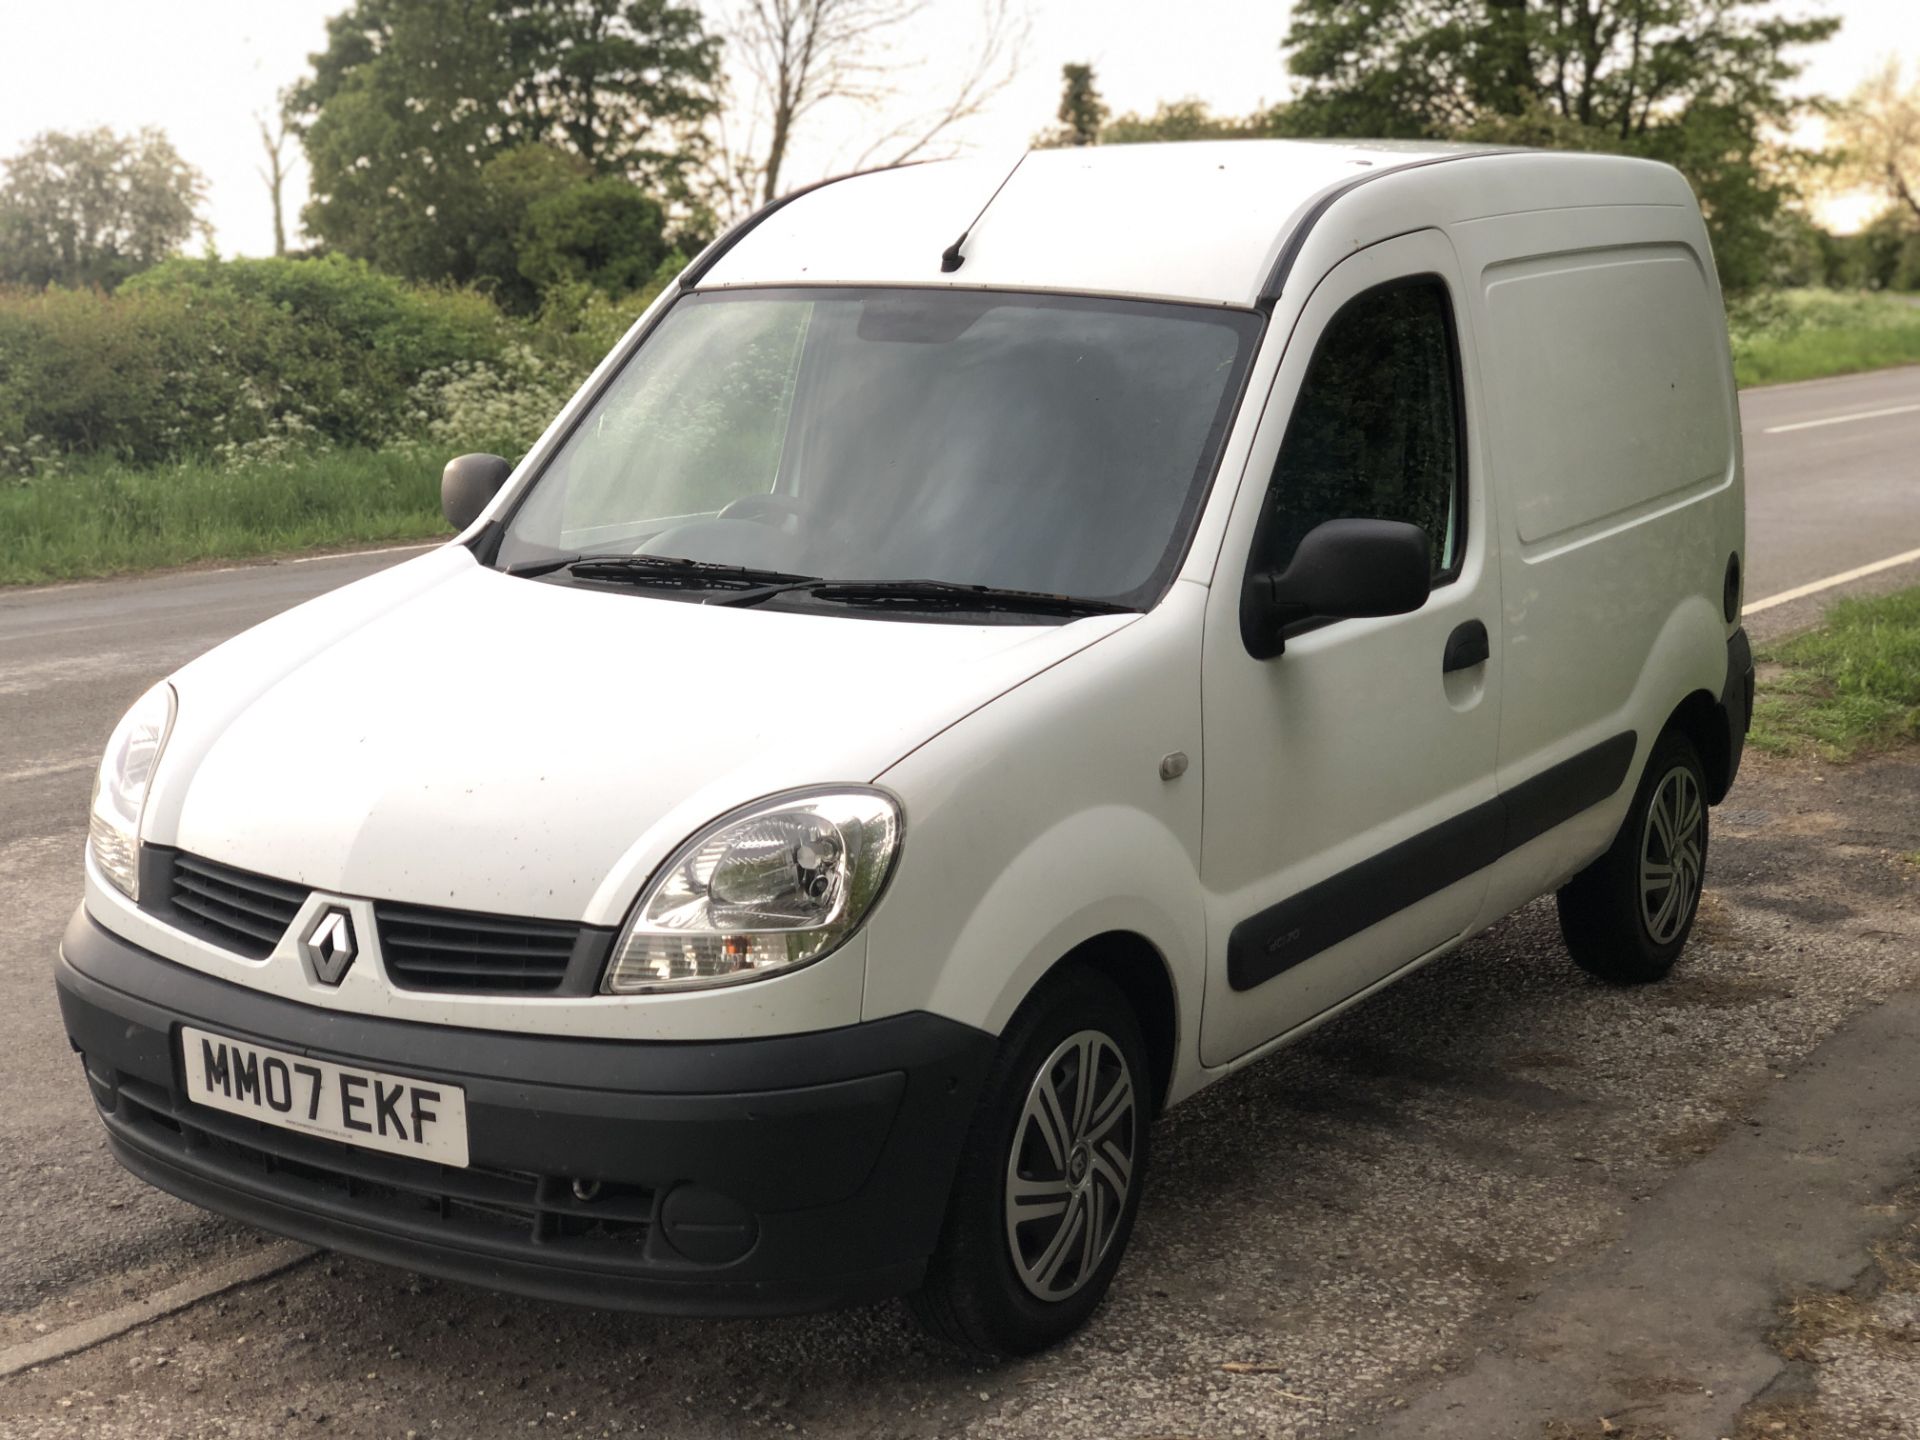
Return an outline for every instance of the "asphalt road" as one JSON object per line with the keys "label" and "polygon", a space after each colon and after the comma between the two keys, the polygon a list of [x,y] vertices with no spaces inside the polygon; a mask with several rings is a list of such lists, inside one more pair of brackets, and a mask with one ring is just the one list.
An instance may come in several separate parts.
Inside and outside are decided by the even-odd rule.
{"label": "asphalt road", "polygon": [[[1920,366],[1747,391],[1741,401],[1748,493],[1747,601],[1753,603],[1920,547]],[[1830,595],[1824,592],[1816,598],[1771,608],[1751,618],[1749,629],[1764,634],[1811,624]],[[1911,563],[1882,572],[1854,592],[1915,584],[1920,566]]]}
{"label": "asphalt road", "polygon": [[[1084,1340],[1029,1364],[981,1373],[923,1345],[892,1309],[758,1326],[669,1324],[515,1303],[339,1260],[311,1264],[0,1386],[0,1434],[257,1434],[299,1421],[343,1434],[494,1433],[531,1426],[721,1436],[752,1428],[860,1435],[1341,1433],[1468,1364],[1483,1329],[1623,1233],[1625,1215],[1744,1115],[1772,1075],[1791,1072],[1867,1004],[1913,980],[1912,882],[1884,858],[1920,850],[1920,770],[1862,772],[1805,802],[1795,777],[1754,770],[1716,840],[1716,906],[1680,980],[1654,1005],[1586,984],[1563,959],[1548,910],[1536,907],[1299,1048],[1202,1097],[1164,1122],[1156,1180],[1119,1291]],[[53,1003],[46,963],[75,900],[90,772],[114,718],[147,684],[213,643],[295,602],[404,558],[390,552],[0,594],[0,1156],[0,1352],[258,1250],[257,1236],[141,1187],[108,1160]],[[1749,484],[1750,604],[1920,548],[1920,368],[1751,392],[1742,399]],[[1837,595],[1920,582],[1912,561],[1754,614],[1760,634],[1806,623]],[[1835,832],[1851,837],[1841,862],[1822,847]],[[1268,1366],[1240,1376],[1218,1370],[1224,1360]]]}

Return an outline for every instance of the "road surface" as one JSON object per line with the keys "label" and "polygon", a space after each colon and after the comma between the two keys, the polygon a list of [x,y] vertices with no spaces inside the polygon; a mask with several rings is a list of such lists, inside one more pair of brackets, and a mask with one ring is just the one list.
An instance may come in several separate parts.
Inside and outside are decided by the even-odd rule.
{"label": "road surface", "polygon": [[[894,1309],[754,1326],[658,1322],[525,1304],[327,1258],[0,1383],[0,1435],[255,1434],[287,1425],[336,1434],[491,1434],[531,1427],[720,1436],[759,1428],[833,1435],[1346,1433],[1410,1397],[1416,1409],[1497,1338],[1474,1337],[1605,1246],[1626,1244],[1633,1209],[1757,1108],[1764,1087],[1846,1036],[1849,1017],[1912,979],[1912,883],[1880,857],[1920,851],[1920,775],[1896,770],[1841,778],[1810,802],[1779,776],[1747,778],[1715,837],[1718,895],[1681,978],[1651,1000],[1592,987],[1563,960],[1548,908],[1536,907],[1298,1048],[1220,1087],[1163,1122],[1155,1182],[1117,1294],[1085,1337],[1051,1357],[981,1372],[919,1341]],[[153,679],[256,620],[405,557],[390,552],[0,593],[0,1157],[0,1356],[263,1252],[258,1236],[146,1189],[109,1161],[55,1009],[47,963],[75,899],[90,773],[115,717]],[[1750,392],[1742,398],[1749,490],[1749,627],[1764,635],[1809,622],[1838,595],[1920,583],[1920,368]],[[1853,836],[1837,861],[1820,837]]]}
{"label": "road surface", "polygon": [[[1750,604],[1920,549],[1920,366],[1753,390],[1742,394],[1742,426],[1748,486],[1748,571],[1746,595]],[[1770,608],[1750,618],[1749,629],[1761,635],[1812,623],[1832,594],[1822,591],[1815,597]],[[1854,593],[1920,584],[1920,554],[1851,588]]]}

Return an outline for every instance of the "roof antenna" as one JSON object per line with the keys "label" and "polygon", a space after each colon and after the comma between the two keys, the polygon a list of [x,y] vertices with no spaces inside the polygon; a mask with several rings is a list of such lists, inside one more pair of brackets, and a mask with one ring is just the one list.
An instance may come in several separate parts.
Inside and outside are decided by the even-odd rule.
{"label": "roof antenna", "polygon": [[953,273],[961,268],[965,260],[962,248],[981,219],[1032,151],[1024,151],[989,197],[973,220],[953,243],[941,255],[941,269],[943,273]]}

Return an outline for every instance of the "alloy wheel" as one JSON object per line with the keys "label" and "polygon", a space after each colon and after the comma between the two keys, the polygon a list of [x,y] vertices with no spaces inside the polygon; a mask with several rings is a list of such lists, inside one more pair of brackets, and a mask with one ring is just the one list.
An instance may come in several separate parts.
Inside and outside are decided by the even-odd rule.
{"label": "alloy wheel", "polygon": [[1123,1216],[1132,1181],[1139,1120],[1134,1079],[1123,1053],[1111,1038],[1098,1030],[1081,1030],[1061,1042],[1037,1073],[1018,1121],[1007,1166],[1004,1199],[1006,1237],[1015,1270],[1028,1292],[1046,1302],[1071,1297],[1094,1276],[1111,1246]]}
{"label": "alloy wheel", "polygon": [[1642,919],[1649,937],[1657,945],[1666,946],[1682,933],[1697,903],[1703,868],[1705,809],[1699,785],[1690,767],[1676,766],[1661,779],[1648,807],[1640,849],[1639,882]]}

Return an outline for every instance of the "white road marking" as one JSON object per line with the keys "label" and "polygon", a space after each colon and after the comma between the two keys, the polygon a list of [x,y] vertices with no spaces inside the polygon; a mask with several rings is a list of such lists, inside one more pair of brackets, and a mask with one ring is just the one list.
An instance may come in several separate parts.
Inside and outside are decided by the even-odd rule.
{"label": "white road marking", "polygon": [[1815,581],[1748,604],[1743,608],[1742,615],[1750,615],[1895,567],[1920,561],[1920,549],[1915,549]]}
{"label": "white road marking", "polygon": [[101,586],[119,582],[169,578],[188,579],[265,569],[280,565],[294,565],[432,549],[450,542],[436,541],[418,544],[394,546],[360,550],[352,549],[288,557],[266,556],[229,565],[196,569],[190,564],[127,573],[4,588],[9,598],[16,596],[30,597],[43,593]]}
{"label": "white road marking", "polygon": [[294,557],[284,562],[288,564],[303,564],[334,560],[358,559],[366,557],[428,550],[438,548],[447,542],[441,541],[395,546],[371,549],[346,551]]}
{"label": "white road marking", "polygon": [[353,560],[366,557],[433,549],[447,542],[435,541],[418,544],[391,546],[368,549],[352,549],[286,557],[265,557],[232,565],[200,570],[184,568],[174,571],[162,570],[118,578],[141,579],[153,575],[180,574],[190,576],[226,575],[243,571],[267,569],[279,565],[299,565],[331,561]]}
{"label": "white road marking", "polygon": [[71,1355],[238,1286],[262,1280],[309,1259],[319,1252],[307,1246],[283,1240],[192,1279],[111,1311],[0,1350],[0,1380],[23,1371]]}
{"label": "white road marking", "polygon": [[1920,404],[1910,404],[1768,427],[1760,431],[1764,435],[1772,435],[1909,413],[1920,412]]}

